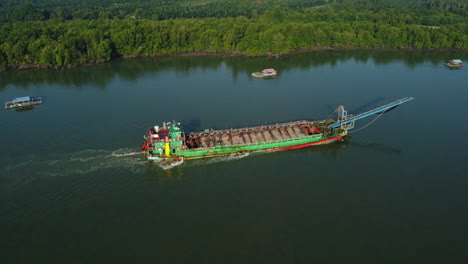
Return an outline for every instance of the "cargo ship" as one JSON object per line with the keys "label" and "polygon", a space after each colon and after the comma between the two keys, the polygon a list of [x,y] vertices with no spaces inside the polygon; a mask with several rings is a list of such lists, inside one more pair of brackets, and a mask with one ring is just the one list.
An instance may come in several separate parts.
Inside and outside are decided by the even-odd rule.
{"label": "cargo ship", "polygon": [[180,122],[165,122],[160,126],[151,127],[146,133],[141,152],[145,154],[149,161],[163,161],[186,160],[240,154],[250,152],[270,152],[283,151],[326,144],[341,140],[347,135],[349,130],[354,129],[355,121],[378,114],[375,120],[383,114],[392,110],[398,106],[414,99],[413,97],[407,97],[357,115],[350,115],[342,105],[336,109],[337,119],[329,119],[314,121],[305,120],[290,122],[241,128],[235,128],[219,130],[207,129],[205,131],[185,133]]}

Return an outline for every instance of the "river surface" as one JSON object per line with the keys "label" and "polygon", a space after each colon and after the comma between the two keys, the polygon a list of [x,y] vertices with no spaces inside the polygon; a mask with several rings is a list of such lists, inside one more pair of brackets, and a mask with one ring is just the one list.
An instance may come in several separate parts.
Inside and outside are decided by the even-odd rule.
{"label": "river surface", "polygon": [[[457,58],[468,61],[468,52],[351,51],[319,51],[274,58],[203,56],[164,57],[114,61],[105,64],[66,70],[32,70],[0,72],[0,98],[2,103],[26,95],[46,95],[46,103],[29,111],[0,110],[0,263],[351,263],[465,263],[468,258],[468,69],[451,70],[442,65],[446,59]],[[417,98],[397,108],[363,129],[374,117],[357,122],[356,131],[343,142],[291,151],[199,160],[163,166],[147,163],[139,151],[145,131],[151,126],[174,120],[181,121],[187,132],[211,128],[222,129],[305,119],[326,119],[341,103],[353,114],[408,96]],[[254,79],[249,73],[271,67],[278,69],[279,75],[273,79]]]}

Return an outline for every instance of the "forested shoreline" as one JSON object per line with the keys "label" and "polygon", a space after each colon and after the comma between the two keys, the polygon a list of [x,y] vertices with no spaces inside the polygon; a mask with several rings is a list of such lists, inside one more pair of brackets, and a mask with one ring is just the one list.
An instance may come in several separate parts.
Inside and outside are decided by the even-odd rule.
{"label": "forested shoreline", "polygon": [[314,7],[300,8],[284,8],[278,5],[267,8],[261,13],[247,16],[221,17],[183,18],[160,20],[160,16],[155,19],[141,18],[133,16],[120,18],[107,17],[88,19],[26,19],[23,15],[23,20],[7,21],[0,24],[0,69],[34,67],[50,67],[59,68],[108,61],[116,57],[154,56],[184,54],[199,54],[212,53],[253,56],[287,54],[302,49],[338,48],[393,49],[468,49],[468,19],[466,15],[466,6],[460,5],[446,9],[437,7],[416,9],[382,7],[377,5],[366,7],[369,1],[348,0],[335,3],[322,3],[325,1],[293,1],[288,4],[304,2]]}

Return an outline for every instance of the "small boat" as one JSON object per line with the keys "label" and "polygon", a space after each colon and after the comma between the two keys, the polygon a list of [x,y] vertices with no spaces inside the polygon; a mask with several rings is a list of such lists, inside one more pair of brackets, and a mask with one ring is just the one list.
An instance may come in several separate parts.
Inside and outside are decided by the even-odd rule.
{"label": "small boat", "polygon": [[5,105],[5,109],[25,108],[30,107],[37,105],[39,105],[43,103],[43,98],[40,96],[34,96],[36,97],[30,96],[27,96],[23,97],[19,97],[9,102],[6,102]]}
{"label": "small boat", "polygon": [[275,76],[277,75],[277,70],[272,68],[268,68],[270,69],[265,69],[261,71],[263,72],[255,72],[251,74],[254,77],[261,78]]}
{"label": "small boat", "polygon": [[453,59],[451,60],[446,63],[446,67],[447,66],[451,68],[458,68],[463,67],[463,62],[459,59]]}

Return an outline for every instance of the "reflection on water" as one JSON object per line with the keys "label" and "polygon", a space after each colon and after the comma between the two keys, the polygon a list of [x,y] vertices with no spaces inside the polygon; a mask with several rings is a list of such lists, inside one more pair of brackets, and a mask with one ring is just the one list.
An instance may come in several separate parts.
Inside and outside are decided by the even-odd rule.
{"label": "reflection on water", "polygon": [[26,112],[31,111],[35,109],[35,106],[24,106],[26,107],[21,107],[13,109],[17,112]]}
{"label": "reflection on water", "polygon": [[175,161],[156,163],[158,162],[150,163],[148,162],[146,166],[146,171],[151,175],[157,179],[158,183],[162,184],[172,182],[178,182],[183,180],[188,171],[194,169],[195,167],[202,168],[206,166],[211,166],[218,163],[229,162],[246,158],[251,159],[256,159],[260,157],[270,156],[271,159],[282,159],[282,157],[287,158],[295,153],[307,153],[314,152],[318,153],[326,159],[340,160],[340,153],[349,148],[353,148],[362,149],[374,152],[383,153],[389,155],[399,155],[403,152],[400,148],[386,145],[381,143],[366,142],[353,140],[352,136],[348,136],[343,140],[334,142],[330,144],[320,145],[299,149],[273,153],[261,152],[246,153],[227,156],[181,161]]}
{"label": "reflection on water", "polygon": [[[384,105],[386,101],[386,97],[379,96],[377,97],[369,100],[367,103],[358,105],[357,104],[347,103],[342,105],[346,108],[349,114],[354,114],[354,115],[362,113],[377,107]],[[329,113],[334,113],[336,110],[336,105],[326,104]],[[332,116],[327,117],[331,119]]]}
{"label": "reflection on water", "polygon": [[449,58],[462,57],[462,53],[457,51],[437,52],[402,51],[355,50],[351,51],[340,50],[336,51],[318,51],[267,58],[259,57],[248,58],[242,57],[205,56],[202,61],[196,56],[164,57],[129,59],[116,59],[109,63],[74,69],[62,69],[58,70],[36,69],[0,72],[0,90],[5,89],[11,82],[23,89],[31,84],[58,84],[65,88],[82,89],[90,87],[85,85],[91,83],[97,88],[104,89],[108,81],[116,77],[126,80],[135,80],[145,74],[156,74],[160,72],[174,70],[179,74],[187,74],[191,71],[198,69],[216,69],[220,67],[226,67],[231,70],[233,79],[237,79],[239,75],[248,75],[252,72],[258,71],[264,68],[273,68],[280,69],[280,73],[295,68],[305,69],[321,67],[325,65],[334,66],[338,63],[353,59],[357,62],[364,63],[371,61],[378,65],[401,61],[408,67],[412,68],[424,62],[431,62],[434,66],[441,65]]}
{"label": "reflection on water", "polygon": [[[335,160],[339,160],[340,158],[339,153],[348,148],[355,148],[366,149],[372,151],[388,154],[401,154],[401,149],[380,143],[365,142],[361,141],[354,140],[352,136],[346,136],[343,140],[334,142],[330,144],[316,146],[294,150],[292,151],[305,152],[317,152],[321,154],[325,157],[330,157]],[[286,151],[281,153],[287,153]]]}
{"label": "reflection on water", "polygon": [[385,98],[381,96],[375,98],[370,100],[370,101],[363,105],[356,107],[353,106],[348,104],[346,107],[350,110],[347,111],[352,114],[357,114],[368,111],[369,110],[375,108],[384,104]]}
{"label": "reflection on water", "polygon": [[446,66],[447,69],[450,70],[457,71],[462,70],[463,67],[450,67]]}
{"label": "reflection on water", "polygon": [[359,148],[369,149],[370,150],[388,154],[401,154],[402,150],[400,148],[384,145],[386,144],[378,143],[373,143],[355,142],[350,142],[350,146],[354,147]]}

